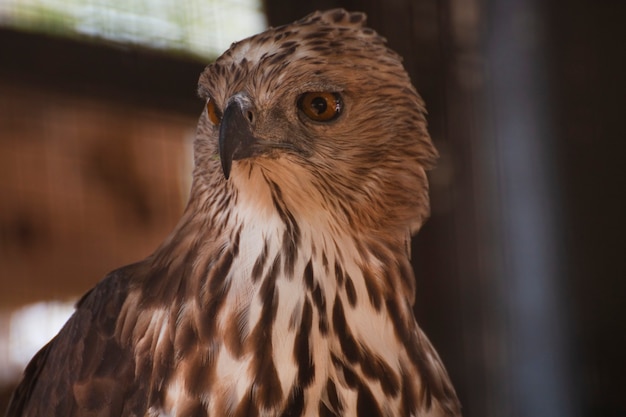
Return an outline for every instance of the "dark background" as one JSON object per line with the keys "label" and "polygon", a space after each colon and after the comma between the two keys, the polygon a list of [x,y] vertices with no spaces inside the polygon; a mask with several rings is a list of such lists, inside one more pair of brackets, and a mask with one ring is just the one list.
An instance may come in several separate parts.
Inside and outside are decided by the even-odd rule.
{"label": "dark background", "polygon": [[[465,416],[626,416],[626,242],[625,125],[626,73],[626,3],[619,1],[445,1],[426,0],[301,2],[265,0],[270,25],[290,22],[313,10],[337,7],[366,11],[369,23],[405,58],[405,65],[428,107],[430,131],[442,157],[431,177],[433,216],[414,241],[413,255],[418,283],[416,315],[443,358],[463,403]],[[52,38],[2,29],[0,33],[0,86],[5,86],[5,99],[0,105],[0,144],[7,150],[17,131],[34,136],[46,129],[37,110],[21,121],[7,116],[12,109],[39,109],[41,96],[48,105],[78,106],[83,100],[104,103],[86,118],[124,108],[137,119],[135,130],[163,121],[162,114],[172,115],[172,135],[182,136],[203,108],[195,96],[195,83],[205,62],[146,50]],[[163,201],[145,194],[145,185],[159,182],[150,169],[118,170],[107,166],[106,155],[127,157],[134,163],[137,151],[114,146],[104,152],[105,158],[85,162],[96,167],[95,180],[112,206],[101,205],[103,213],[120,209],[112,224],[124,230],[123,241],[103,239],[104,232],[89,232],[85,222],[53,258],[38,258],[28,270],[10,267],[15,253],[47,253],[57,244],[54,233],[32,208],[0,206],[1,305],[12,307],[44,297],[81,294],[110,269],[148,254],[170,229],[182,207],[176,185]],[[102,122],[102,129],[128,129],[119,114]],[[85,247],[81,267],[76,267],[76,247]],[[0,184],[5,202],[11,199],[11,187]],[[49,266],[73,258],[71,265]],[[99,237],[100,246],[85,244]],[[122,144],[127,136],[116,135]],[[98,216],[85,208],[87,216]]]}

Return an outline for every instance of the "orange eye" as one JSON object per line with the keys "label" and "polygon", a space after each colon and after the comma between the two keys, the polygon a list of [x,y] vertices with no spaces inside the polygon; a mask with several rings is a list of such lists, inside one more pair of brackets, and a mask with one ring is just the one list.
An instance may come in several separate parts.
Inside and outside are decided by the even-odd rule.
{"label": "orange eye", "polygon": [[341,97],[338,93],[330,92],[308,92],[301,95],[298,100],[298,107],[306,116],[315,121],[326,122],[333,120],[340,114],[343,109],[343,105]]}
{"label": "orange eye", "polygon": [[221,113],[219,109],[217,107],[213,98],[209,98],[206,105],[207,115],[212,124],[218,126],[221,120]]}

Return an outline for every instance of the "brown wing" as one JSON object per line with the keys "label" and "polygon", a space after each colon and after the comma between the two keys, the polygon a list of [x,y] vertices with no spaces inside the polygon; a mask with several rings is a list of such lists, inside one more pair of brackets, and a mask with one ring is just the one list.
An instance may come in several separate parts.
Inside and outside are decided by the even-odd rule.
{"label": "brown wing", "polygon": [[139,385],[136,381],[134,359],[131,350],[121,345],[114,337],[116,321],[123,303],[127,296],[133,265],[111,273],[79,301],[76,311],[56,337],[37,353],[26,368],[23,378],[13,395],[7,411],[6,417],[27,417],[116,416],[143,415],[138,409],[145,408],[145,396],[138,395]]}

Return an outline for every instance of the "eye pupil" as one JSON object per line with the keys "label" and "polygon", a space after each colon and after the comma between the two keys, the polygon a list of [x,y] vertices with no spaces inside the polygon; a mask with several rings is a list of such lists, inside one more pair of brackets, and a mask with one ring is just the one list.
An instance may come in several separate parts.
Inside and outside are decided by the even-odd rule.
{"label": "eye pupil", "polygon": [[314,98],[311,102],[311,108],[319,115],[320,115],[326,112],[328,107],[328,103],[327,103],[326,99],[323,98],[319,96]]}

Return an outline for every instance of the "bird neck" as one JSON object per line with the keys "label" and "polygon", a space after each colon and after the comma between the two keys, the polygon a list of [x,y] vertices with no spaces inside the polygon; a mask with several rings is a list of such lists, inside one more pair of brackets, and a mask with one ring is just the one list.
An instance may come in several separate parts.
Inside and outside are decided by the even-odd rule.
{"label": "bird neck", "polygon": [[320,285],[333,289],[342,278],[337,271],[341,265],[343,274],[350,276],[366,275],[360,280],[364,286],[355,290],[375,300],[389,292],[398,292],[412,304],[414,300],[414,278],[410,262],[410,235],[408,231],[368,229],[355,226],[355,222],[337,214],[337,206],[331,212],[313,195],[314,191],[299,190],[302,198],[293,198],[294,189],[283,191],[283,186],[265,177],[255,183],[254,176],[249,176],[244,187],[235,181],[207,185],[195,184],[186,210],[176,229],[151,258],[157,268],[162,267],[160,260],[177,260],[181,265],[168,265],[169,270],[185,268],[184,279],[204,286],[209,276],[209,269],[216,267],[214,260],[228,255],[230,270],[220,270],[219,280],[232,280],[238,283],[257,282],[267,273],[280,274],[289,281],[303,279],[308,264],[320,275]]}

